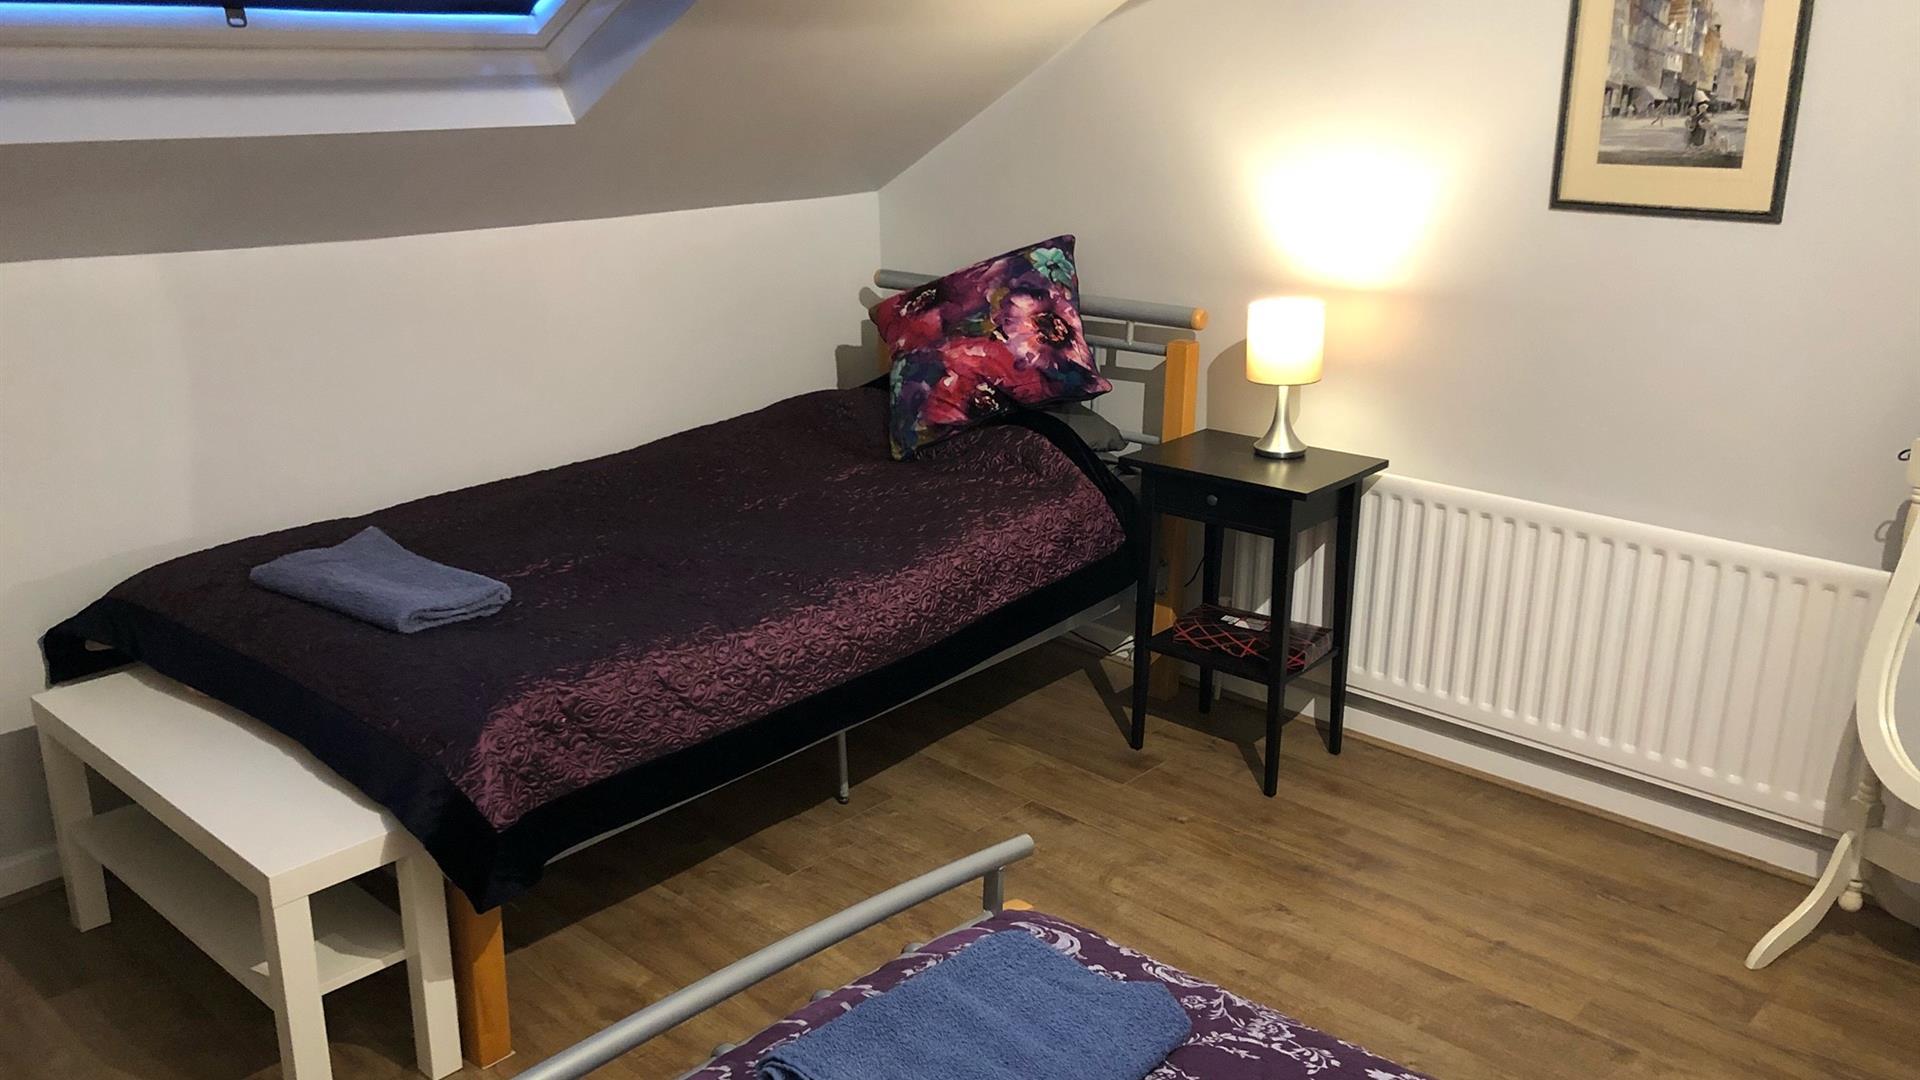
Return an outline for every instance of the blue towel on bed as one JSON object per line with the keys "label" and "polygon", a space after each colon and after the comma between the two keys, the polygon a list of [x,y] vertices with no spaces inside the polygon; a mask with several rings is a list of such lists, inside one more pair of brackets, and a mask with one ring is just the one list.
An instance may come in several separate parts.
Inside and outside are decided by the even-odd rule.
{"label": "blue towel on bed", "polygon": [[1191,1034],[1190,1019],[1163,984],[1118,981],[1095,973],[1023,931],[1006,931],[985,936],[935,966],[770,1053],[759,1066],[763,1080],[1069,1080],[1142,1080]]}
{"label": "blue towel on bed", "polygon": [[329,608],[384,629],[408,633],[496,613],[511,599],[509,586],[481,575],[441,564],[408,551],[377,527],[369,527],[337,546],[297,551],[252,568],[248,578],[258,586]]}

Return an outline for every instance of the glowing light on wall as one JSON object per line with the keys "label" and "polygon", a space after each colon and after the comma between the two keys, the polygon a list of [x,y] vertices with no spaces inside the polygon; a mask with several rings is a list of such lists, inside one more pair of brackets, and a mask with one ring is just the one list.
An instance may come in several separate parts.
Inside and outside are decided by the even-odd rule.
{"label": "glowing light on wall", "polygon": [[1435,221],[1446,176],[1435,160],[1395,146],[1355,144],[1309,144],[1270,157],[1253,169],[1254,196],[1270,241],[1297,278],[1352,288],[1376,288],[1405,282],[1412,273]]}

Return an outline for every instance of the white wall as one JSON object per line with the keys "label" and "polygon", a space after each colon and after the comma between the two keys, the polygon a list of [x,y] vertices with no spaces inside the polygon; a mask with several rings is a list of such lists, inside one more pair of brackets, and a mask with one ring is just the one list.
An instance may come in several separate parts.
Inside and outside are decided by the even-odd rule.
{"label": "white wall", "polygon": [[1819,5],[1814,22],[1784,224],[1761,225],[1558,212],[1546,209],[1568,15],[1565,1],[1134,0],[881,190],[882,242],[889,266],[935,271],[1058,231],[1078,232],[1088,290],[1209,306],[1217,319],[1203,339],[1205,415],[1214,427],[1263,431],[1272,398],[1243,382],[1244,304],[1260,294],[1310,290],[1330,298],[1327,380],[1306,391],[1301,432],[1311,442],[1386,456],[1407,475],[1842,560],[1881,565],[1880,533],[1904,491],[1895,453],[1920,431],[1920,257],[1920,67],[1883,58],[1888,43],[1920,41],[1920,5],[1907,0],[1854,0]]}
{"label": "white wall", "polygon": [[[1896,453],[1920,432],[1920,75],[1912,63],[1876,60],[1891,42],[1920,41],[1920,5],[1908,0],[1847,0],[1819,5],[1814,18],[1784,223],[1764,226],[1547,210],[1568,15],[1566,0],[1365,0],[1134,0],[880,190],[883,251],[888,267],[934,272],[1060,231],[1079,234],[1083,285],[1093,292],[1208,306],[1216,316],[1203,341],[1202,419],[1211,426],[1258,433],[1270,418],[1271,392],[1244,382],[1244,305],[1258,296],[1299,290],[1330,300],[1327,379],[1306,391],[1300,430],[1310,442],[1390,457],[1398,473],[1869,566],[1886,565],[1888,524],[1906,491]],[[1709,807],[1486,744],[1462,732],[1367,715],[1355,722],[1384,739],[1807,873],[1815,849],[1752,821],[1729,824]],[[1139,401],[1115,400],[1119,419]]]}
{"label": "white wall", "polygon": [[255,532],[374,509],[403,499],[611,452],[837,381],[836,363],[867,369],[859,294],[879,259],[875,197],[868,195],[422,236],[255,249],[56,260],[0,265],[0,889],[51,865],[43,850],[49,834],[26,698],[44,684],[35,642],[41,632],[132,572],[171,556]]}

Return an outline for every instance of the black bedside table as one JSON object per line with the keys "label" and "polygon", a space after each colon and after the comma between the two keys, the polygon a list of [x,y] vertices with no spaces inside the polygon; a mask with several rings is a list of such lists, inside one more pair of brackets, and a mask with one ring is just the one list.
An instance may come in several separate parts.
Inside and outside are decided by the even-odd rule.
{"label": "black bedside table", "polygon": [[[1271,798],[1277,790],[1284,689],[1294,677],[1331,662],[1328,750],[1338,755],[1342,742],[1359,502],[1363,479],[1388,467],[1387,460],[1316,448],[1293,460],[1273,460],[1254,455],[1252,436],[1204,430],[1132,453],[1120,460],[1140,471],[1140,535],[1131,744],[1137,750],[1144,744],[1149,664],[1154,653],[1194,662],[1201,671],[1200,710],[1210,710],[1216,670],[1263,682],[1268,688],[1264,790]],[[1157,519],[1162,513],[1195,520],[1204,524],[1202,604],[1154,633],[1154,580],[1161,543]],[[1292,539],[1297,533],[1336,518],[1330,627],[1312,627],[1287,620],[1292,607]],[[1221,561],[1226,528],[1274,538],[1270,619],[1220,606]]]}

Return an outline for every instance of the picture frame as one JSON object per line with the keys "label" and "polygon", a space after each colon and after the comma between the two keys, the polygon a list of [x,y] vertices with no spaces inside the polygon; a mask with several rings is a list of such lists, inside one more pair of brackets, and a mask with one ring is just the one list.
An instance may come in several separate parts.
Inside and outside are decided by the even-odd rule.
{"label": "picture frame", "polygon": [[1550,202],[1551,209],[1769,223],[1782,221],[1814,0],[1571,0]]}

